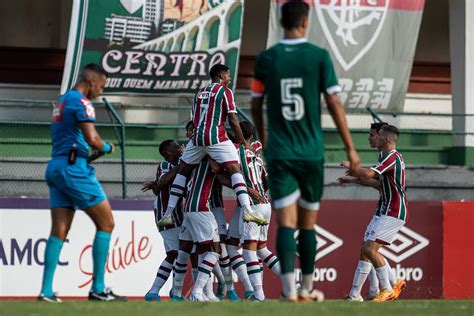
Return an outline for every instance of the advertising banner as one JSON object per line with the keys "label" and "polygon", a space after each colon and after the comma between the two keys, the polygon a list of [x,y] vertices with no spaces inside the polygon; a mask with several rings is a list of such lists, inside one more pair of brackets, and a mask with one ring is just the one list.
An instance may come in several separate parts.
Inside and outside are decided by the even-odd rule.
{"label": "advertising banner", "polygon": [[[310,5],[310,25],[306,36],[310,42],[326,49],[330,52],[342,90],[340,97],[346,107],[352,109],[363,109],[369,107],[379,110],[402,111],[411,71],[424,5],[424,0],[314,0],[306,2]],[[269,32],[267,46],[269,47],[277,43],[283,36],[283,31],[280,25],[280,9],[285,0],[272,0],[270,12]]]}
{"label": "advertising banner", "polygon": [[109,76],[106,83],[104,93],[108,95],[145,95],[179,93],[193,93],[209,81],[208,71],[215,64],[220,63],[228,65],[235,85],[240,45],[244,0],[119,0],[74,0],[64,73],[61,90],[63,93],[72,87],[78,78],[81,68],[87,64],[94,63],[101,65]]}
{"label": "advertising banner", "polygon": [[[115,228],[111,238],[109,255],[106,266],[105,284],[112,287],[114,291],[123,295],[142,297],[152,284],[158,267],[165,256],[163,243],[154,223],[154,216],[151,210],[153,204],[149,202],[149,210],[120,209],[120,203],[116,204],[114,214]],[[44,252],[51,225],[50,213],[47,204],[44,209],[22,208],[0,208],[0,221],[1,225],[0,234],[0,297],[35,297],[39,295],[44,264]],[[53,289],[59,292],[61,297],[83,297],[88,295],[92,280],[92,244],[95,233],[95,226],[87,215],[81,211],[77,211],[69,234],[61,252],[60,261],[54,278]],[[163,289],[167,294],[171,286],[170,279]]]}

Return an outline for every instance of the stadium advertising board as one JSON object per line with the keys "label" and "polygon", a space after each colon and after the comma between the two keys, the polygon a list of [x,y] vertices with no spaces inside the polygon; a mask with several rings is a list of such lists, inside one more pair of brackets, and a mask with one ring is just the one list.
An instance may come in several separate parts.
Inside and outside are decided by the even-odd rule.
{"label": "stadium advertising board", "polygon": [[178,1],[164,0],[74,0],[64,73],[61,90],[63,93],[76,82],[81,68],[86,64],[93,63],[101,65],[109,75],[105,87],[105,94],[112,95],[132,94],[143,95],[178,93],[193,93],[202,86],[208,83],[208,71],[213,64],[222,63],[229,66],[235,85],[241,38],[241,31],[244,0],[203,0],[199,1],[187,0]]}
{"label": "stadium advertising board", "polygon": [[[307,1],[310,5],[310,25],[307,35],[308,40],[312,43],[325,48],[330,52],[342,90],[340,97],[347,108],[356,109],[364,109],[368,107],[380,110],[402,111],[415,51],[424,5],[424,0],[361,0],[357,1],[341,0],[317,0]],[[279,24],[280,7],[286,0],[272,0],[270,12],[269,32],[267,46],[272,46],[282,38],[282,30]]]}
{"label": "stadium advertising board", "polygon": [[[0,220],[2,224],[0,236],[0,296],[7,297],[34,297],[39,294],[44,263],[44,252],[51,225],[50,213],[46,204],[44,209],[12,208],[4,208],[0,210]],[[153,211],[127,210],[129,211],[114,211],[115,228],[111,238],[109,255],[106,266],[106,284],[118,292],[125,295],[142,297],[153,281],[158,266],[165,256],[165,252],[161,237],[155,228]],[[92,244],[95,232],[95,228],[92,222],[84,212],[77,210],[70,232],[62,250],[54,281],[54,290],[59,292],[62,297],[82,297],[87,296],[92,280]],[[167,293],[172,285],[169,281],[162,290]],[[120,204],[115,209],[120,210]],[[149,202],[150,208],[153,202]]]}

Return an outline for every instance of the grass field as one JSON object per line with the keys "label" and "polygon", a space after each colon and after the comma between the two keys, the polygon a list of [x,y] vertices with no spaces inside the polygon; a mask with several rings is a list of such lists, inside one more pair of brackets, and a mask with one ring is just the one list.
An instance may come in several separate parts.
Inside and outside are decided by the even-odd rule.
{"label": "grass field", "polygon": [[305,304],[294,304],[275,301],[269,301],[262,303],[253,303],[249,302],[239,303],[224,302],[220,303],[203,303],[185,302],[179,303],[171,302],[149,303],[141,301],[132,301],[125,303],[101,303],[82,301],[66,301],[61,304],[51,304],[42,302],[26,301],[0,301],[0,316],[9,315],[62,315],[112,315],[117,316],[126,315],[139,316],[146,315],[213,316],[253,315],[264,316],[346,316],[377,316],[388,316],[392,315],[403,316],[433,315],[466,316],[474,316],[474,300],[403,300],[387,303],[353,303],[337,300],[330,300],[323,303]]}

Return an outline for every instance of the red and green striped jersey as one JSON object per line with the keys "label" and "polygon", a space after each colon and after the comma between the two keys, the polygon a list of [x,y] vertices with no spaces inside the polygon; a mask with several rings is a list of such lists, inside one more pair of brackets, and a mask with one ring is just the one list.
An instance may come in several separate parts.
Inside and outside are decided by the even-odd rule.
{"label": "red and green striped jersey", "polygon": [[225,123],[229,113],[237,113],[236,107],[233,94],[231,90],[225,86],[217,83],[211,83],[196,94],[193,101],[192,114],[194,126],[193,141],[194,145],[199,146],[208,146],[217,144],[229,140],[225,128]]}
{"label": "red and green striped jersey", "polygon": [[382,204],[380,210],[381,215],[386,215],[398,218],[406,222],[408,218],[408,212],[405,188],[405,166],[402,155],[395,150],[393,150],[381,156],[377,165],[371,169],[378,173],[380,177],[381,190],[382,196]]}
{"label": "red and green striped jersey", "polygon": [[211,196],[209,200],[210,208],[211,209],[218,208],[222,208],[224,207],[222,191],[222,184],[218,181],[214,181],[214,183],[211,190]]}
{"label": "red and green striped jersey", "polygon": [[[264,199],[264,204],[270,203],[264,185],[264,179],[267,175],[264,165],[263,160],[250,150],[246,149],[243,144],[239,145],[235,144],[238,146],[238,150],[239,158],[243,173],[244,177],[247,187],[251,187],[259,192],[259,193]],[[250,199],[253,205],[261,204],[263,203],[253,198]]]}
{"label": "red and green striped jersey", "polygon": [[[167,208],[170,191],[171,184],[165,188],[166,189],[161,190],[156,198],[154,205],[154,209],[155,219],[157,223],[163,216]],[[173,224],[165,227],[158,226],[160,231],[177,227],[181,227],[183,220],[183,197],[178,202],[178,203],[174,211],[173,216],[175,220]],[[162,161],[159,165],[157,169],[155,182],[158,183],[161,178],[177,166],[167,161]]]}
{"label": "red and green striped jersey", "polygon": [[188,212],[205,212],[210,211],[209,202],[213,185],[215,180],[215,175],[212,171],[207,158],[204,158],[198,166],[194,170],[188,185],[188,195],[186,200],[185,211]]}

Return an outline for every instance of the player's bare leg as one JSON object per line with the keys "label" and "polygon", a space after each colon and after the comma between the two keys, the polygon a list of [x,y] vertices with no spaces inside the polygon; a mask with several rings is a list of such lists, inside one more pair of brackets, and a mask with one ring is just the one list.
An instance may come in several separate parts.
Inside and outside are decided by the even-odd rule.
{"label": "player's bare leg", "polygon": [[363,249],[363,253],[371,262],[375,269],[377,276],[379,280],[381,290],[379,294],[373,301],[378,302],[386,301],[395,299],[395,298],[392,286],[389,281],[387,269],[386,262],[385,258],[379,253],[379,250],[384,244],[374,241],[367,240],[364,244]]}
{"label": "player's bare leg", "polygon": [[112,301],[127,301],[126,297],[114,294],[110,289],[106,289],[104,277],[105,277],[105,267],[108,255],[111,234],[114,228],[114,221],[110,204],[108,200],[105,200],[85,210],[86,214],[92,219],[96,227],[96,234],[93,243],[92,251],[93,261],[93,280],[91,290],[89,294],[89,300]]}
{"label": "player's bare leg", "polygon": [[42,284],[41,293],[38,299],[50,302],[62,302],[55,294],[52,287],[55,270],[59,261],[59,258],[63,243],[66,238],[71,226],[72,221],[74,217],[75,212],[73,209],[65,208],[53,208],[51,211],[52,226],[49,238],[46,245],[44,259],[45,257]]}

